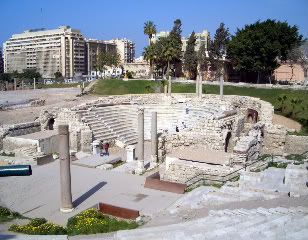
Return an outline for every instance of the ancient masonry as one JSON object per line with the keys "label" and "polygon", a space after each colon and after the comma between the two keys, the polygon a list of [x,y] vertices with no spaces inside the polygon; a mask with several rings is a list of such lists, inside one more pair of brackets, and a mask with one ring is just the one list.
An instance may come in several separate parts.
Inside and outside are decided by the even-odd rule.
{"label": "ancient masonry", "polygon": [[[193,94],[175,94],[171,97],[163,94],[149,94],[145,95],[131,95],[102,97],[97,100],[67,109],[60,109],[56,108],[49,111],[42,112],[40,117],[35,122],[4,126],[0,130],[0,148],[7,152],[12,152],[32,158],[57,152],[57,132],[52,129],[57,129],[59,125],[68,124],[70,133],[70,152],[91,152],[93,140],[104,140],[123,148],[138,143],[138,109],[142,107],[144,114],[144,141],[153,141],[158,150],[152,149],[152,158],[159,163],[166,162],[166,170],[161,174],[163,179],[178,182],[185,183],[199,175],[216,175],[223,179],[228,180],[234,171],[252,165],[261,153],[283,154],[285,150],[292,151],[294,143],[298,141],[302,142],[298,148],[305,147],[306,138],[295,139],[287,135],[287,131],[284,127],[271,124],[274,110],[271,104],[256,98],[240,96],[226,96],[222,99],[217,95],[205,95],[197,97]],[[205,149],[229,154],[227,163],[212,165],[205,162],[193,162],[178,158],[171,158],[165,157],[174,149],[184,147],[200,145]],[[157,113],[157,126],[151,126],[153,112]],[[158,135],[157,142],[151,135],[151,128],[157,129]]]}

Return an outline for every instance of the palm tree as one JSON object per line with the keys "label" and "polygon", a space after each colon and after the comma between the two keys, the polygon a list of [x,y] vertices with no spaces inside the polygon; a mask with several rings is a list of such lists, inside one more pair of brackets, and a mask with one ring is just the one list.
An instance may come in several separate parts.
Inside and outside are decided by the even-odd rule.
{"label": "palm tree", "polygon": [[152,80],[153,76],[153,66],[155,62],[156,54],[156,45],[154,44],[152,44],[144,48],[144,50],[143,55],[145,60],[148,61],[149,61],[150,65],[150,77]]}
{"label": "palm tree", "polygon": [[148,21],[144,23],[144,34],[147,35],[148,35],[149,39],[149,45],[151,45],[151,40],[153,35],[156,34],[156,26],[152,21]]}

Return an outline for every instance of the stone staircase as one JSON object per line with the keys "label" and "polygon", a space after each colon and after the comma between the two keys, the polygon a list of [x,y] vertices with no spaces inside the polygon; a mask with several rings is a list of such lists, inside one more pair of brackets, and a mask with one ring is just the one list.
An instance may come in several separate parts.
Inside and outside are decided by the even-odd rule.
{"label": "stone staircase", "polygon": [[307,239],[308,233],[308,208],[300,207],[284,208],[279,207],[267,209],[263,208],[251,209],[237,209],[231,210],[227,209],[216,211],[210,211],[207,217],[183,223],[163,226],[144,228],[128,231],[120,231],[115,234],[114,239],[124,240],[128,240],[132,239],[137,240],[145,239],[149,240],[158,239],[169,239],[167,240],[177,239],[225,239]]}
{"label": "stone staircase", "polygon": [[287,169],[273,168],[269,168],[261,172],[253,172],[241,171],[239,182],[228,182],[220,188],[217,188],[209,186],[202,186],[192,191],[185,195],[168,208],[167,211],[172,214],[176,213],[182,209],[199,209],[203,207],[210,206],[219,205],[233,202],[248,201],[260,201],[274,199],[282,197],[293,196],[298,197],[308,195],[308,175],[307,164],[303,164],[301,165],[288,165]]}
{"label": "stone staircase", "polygon": [[188,130],[200,122],[200,120],[211,117],[218,111],[214,109],[203,107],[186,107],[185,105],[155,104],[149,104],[140,106],[136,105],[130,105],[97,106],[89,106],[89,108],[85,110],[80,110],[76,111],[81,115],[81,120],[90,127],[93,132],[94,139],[110,141],[120,141],[124,146],[137,143],[137,133],[138,125],[137,121],[138,107],[144,107],[144,124],[145,139],[150,141],[151,135],[151,120],[152,112],[156,111],[158,114],[158,132],[162,132],[164,130],[168,130],[169,133],[176,133],[176,126],[182,130],[184,129]]}
{"label": "stone staircase", "polygon": [[137,124],[133,122],[135,122],[137,117],[137,110],[135,106],[118,105],[114,106],[93,107],[86,111],[79,111],[80,115],[81,113],[82,121],[90,127],[93,132],[94,139],[108,141],[110,142],[116,140],[120,141],[124,145],[128,145],[137,143],[137,134],[135,126]]}

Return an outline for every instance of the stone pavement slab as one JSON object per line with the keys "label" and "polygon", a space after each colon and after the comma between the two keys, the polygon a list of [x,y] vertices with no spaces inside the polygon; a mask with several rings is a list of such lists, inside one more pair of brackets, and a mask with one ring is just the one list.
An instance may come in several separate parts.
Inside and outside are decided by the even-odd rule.
{"label": "stone pavement slab", "polygon": [[109,163],[114,163],[121,160],[121,157],[118,155],[112,155],[112,154],[108,156],[103,156],[95,155],[87,156],[73,162],[72,164],[86,167],[95,168],[101,165]]}

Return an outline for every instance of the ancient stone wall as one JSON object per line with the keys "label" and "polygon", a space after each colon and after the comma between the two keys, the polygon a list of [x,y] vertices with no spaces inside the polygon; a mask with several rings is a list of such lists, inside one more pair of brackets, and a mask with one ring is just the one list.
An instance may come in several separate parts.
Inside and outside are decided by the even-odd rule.
{"label": "ancient stone wall", "polygon": [[17,136],[18,136],[32,133],[40,131],[41,127],[40,123],[38,122],[28,122],[26,123],[21,123],[10,125],[5,125],[2,127],[0,127],[0,150],[3,149],[3,139],[7,136],[12,136],[10,137]]}
{"label": "ancient stone wall", "polygon": [[260,153],[260,151],[262,147],[262,139],[263,141],[262,133],[264,129],[264,124],[260,123],[256,123],[250,131],[249,130],[248,136],[244,136],[239,138],[233,150],[231,164],[236,164],[245,165],[257,160],[258,157]]}
{"label": "ancient stone wall", "polygon": [[195,162],[183,160],[176,158],[166,157],[166,167],[165,172],[161,174],[161,179],[166,181],[182,183],[186,183],[195,177],[197,179],[199,175],[202,179],[206,174],[210,178],[214,180],[223,180],[223,177],[235,171],[235,169],[219,166],[210,165],[205,163]]}
{"label": "ancient stone wall", "polygon": [[265,126],[264,137],[262,153],[267,154],[275,154],[282,155],[284,150],[284,146],[286,142],[286,139],[287,129],[280,125],[267,125]]}
{"label": "ancient stone wall", "polygon": [[302,136],[290,135],[286,135],[284,150],[285,153],[292,154],[301,154],[308,151],[308,136]]}
{"label": "ancient stone wall", "polygon": [[70,109],[62,109],[58,114],[56,119],[55,120],[55,128],[56,130],[58,126],[62,124],[68,124],[69,126],[70,140],[70,150],[75,151],[80,151],[91,152],[92,134],[92,132],[88,126],[83,123],[82,123],[80,115]]}

